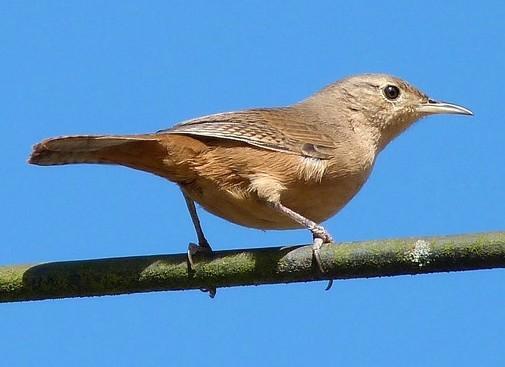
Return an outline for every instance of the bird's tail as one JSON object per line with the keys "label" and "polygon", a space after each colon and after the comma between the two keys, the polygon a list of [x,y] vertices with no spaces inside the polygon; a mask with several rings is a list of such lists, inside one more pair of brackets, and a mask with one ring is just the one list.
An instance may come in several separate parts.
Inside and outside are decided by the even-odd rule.
{"label": "bird's tail", "polygon": [[85,135],[81,136],[67,136],[47,139],[34,146],[28,162],[37,165],[59,165],[83,163],[108,164],[117,164],[158,174],[163,173],[163,159],[167,154],[166,148],[155,135],[141,135],[119,136],[104,135],[100,136]]}

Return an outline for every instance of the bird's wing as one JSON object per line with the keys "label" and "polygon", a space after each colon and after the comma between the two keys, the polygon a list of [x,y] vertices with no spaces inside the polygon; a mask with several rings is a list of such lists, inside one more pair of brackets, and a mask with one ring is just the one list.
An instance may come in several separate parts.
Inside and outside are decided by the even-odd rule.
{"label": "bird's wing", "polygon": [[168,129],[158,131],[158,134],[183,134],[239,141],[262,148],[272,150],[309,157],[323,159],[331,159],[335,146],[334,140],[317,129],[317,124],[312,123],[310,115],[284,108],[285,109],[260,109],[211,115],[183,122]]}

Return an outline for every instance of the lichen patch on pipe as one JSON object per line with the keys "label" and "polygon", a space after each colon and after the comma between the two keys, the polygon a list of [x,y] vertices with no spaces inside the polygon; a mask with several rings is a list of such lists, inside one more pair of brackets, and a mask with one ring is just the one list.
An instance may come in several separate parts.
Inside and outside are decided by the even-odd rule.
{"label": "lichen patch on pipe", "polygon": [[430,263],[431,247],[430,243],[425,240],[417,240],[414,245],[414,247],[406,252],[406,257],[411,261],[415,263],[420,267],[426,266]]}

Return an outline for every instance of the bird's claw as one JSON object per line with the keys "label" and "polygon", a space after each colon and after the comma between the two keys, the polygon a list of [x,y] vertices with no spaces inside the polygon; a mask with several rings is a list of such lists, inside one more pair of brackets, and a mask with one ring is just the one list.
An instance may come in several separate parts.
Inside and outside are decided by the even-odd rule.
{"label": "bird's claw", "polygon": [[[326,237],[327,241],[320,237],[315,237],[313,241],[312,249],[314,258],[319,270],[322,274],[325,274],[326,272],[323,267],[322,262],[320,255],[320,250],[323,244],[325,243],[329,243],[333,241],[328,233],[322,227],[318,226],[319,227],[325,232],[327,236]],[[332,289],[331,288],[333,284],[333,279],[329,279],[327,286],[325,289],[326,291],[330,289]]]}
{"label": "bird's claw", "polygon": [[214,298],[217,292],[217,289],[218,288],[210,286],[212,287],[204,288],[200,288],[200,291],[207,293],[208,293],[210,298]]}
{"label": "bird's claw", "polygon": [[190,270],[193,270],[194,264],[193,256],[199,253],[210,254],[212,251],[211,247],[207,244],[201,244],[189,243],[187,251],[187,256]]}
{"label": "bird's claw", "polygon": [[310,229],[313,235],[314,239],[314,241],[319,238],[322,242],[319,246],[320,248],[323,243],[329,243],[333,242],[333,238],[331,236],[326,230],[325,228],[319,225],[316,225],[311,228]]}
{"label": "bird's claw", "polygon": [[[200,244],[198,245],[194,243],[189,243],[187,252],[188,266],[190,271],[193,271],[194,265],[193,255],[200,253],[209,254],[213,252],[209,244],[207,243]],[[210,298],[214,298],[217,291],[217,287],[210,286],[206,288],[200,288],[201,291],[208,293]]]}

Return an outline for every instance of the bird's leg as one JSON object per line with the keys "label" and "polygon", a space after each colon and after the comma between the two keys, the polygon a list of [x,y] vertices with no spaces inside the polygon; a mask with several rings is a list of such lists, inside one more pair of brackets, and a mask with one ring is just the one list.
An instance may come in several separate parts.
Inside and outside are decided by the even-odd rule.
{"label": "bird's leg", "polygon": [[201,225],[196,209],[194,201],[190,198],[184,193],[183,194],[184,198],[196,232],[198,241],[198,245],[191,242],[188,247],[188,260],[192,268],[194,264],[192,257],[195,254],[199,252],[207,252],[207,253],[212,251],[211,247],[204,234]]}
{"label": "bird's leg", "polygon": [[[324,227],[316,223],[294,211],[286,207],[279,202],[273,202],[272,205],[275,209],[284,214],[296,222],[310,230],[313,236],[313,242],[312,249],[314,258],[321,273],[325,273],[320,256],[320,249],[324,243],[329,243],[333,242],[331,235],[326,231]],[[333,283],[333,280],[329,280],[328,287],[327,285],[326,290],[330,289]]]}
{"label": "bird's leg", "polygon": [[[189,243],[187,252],[189,267],[192,270],[194,266],[193,257],[196,253],[201,252],[209,253],[213,251],[203,232],[194,201],[190,198],[183,192],[183,195],[193,224],[197,235],[198,241],[198,245],[193,243]],[[208,292],[210,297],[214,298],[216,294],[216,287],[209,287],[200,289],[204,292]]]}

